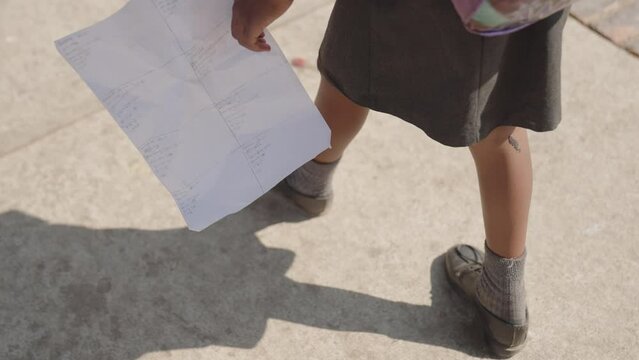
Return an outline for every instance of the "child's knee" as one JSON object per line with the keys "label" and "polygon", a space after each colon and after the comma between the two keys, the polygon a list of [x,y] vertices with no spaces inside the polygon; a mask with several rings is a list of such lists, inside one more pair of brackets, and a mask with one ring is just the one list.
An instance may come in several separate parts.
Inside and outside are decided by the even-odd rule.
{"label": "child's knee", "polygon": [[480,141],[470,146],[471,148],[475,147],[492,146],[499,146],[505,143],[511,142],[521,135],[526,130],[515,126],[497,126],[485,137]]}

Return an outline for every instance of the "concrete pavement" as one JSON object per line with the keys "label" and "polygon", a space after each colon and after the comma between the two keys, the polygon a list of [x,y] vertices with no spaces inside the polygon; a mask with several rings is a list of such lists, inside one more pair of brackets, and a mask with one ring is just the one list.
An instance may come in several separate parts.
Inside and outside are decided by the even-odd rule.
{"label": "concrete pavement", "polygon": [[[0,0],[0,176],[0,359],[466,359],[486,356],[467,303],[458,297],[445,281],[441,254],[457,241],[482,246],[483,226],[474,165],[467,149],[443,147],[410,125],[385,114],[374,113],[345,156],[335,177],[336,200],[330,214],[309,221],[277,194],[267,194],[251,206],[200,233],[187,231],[173,202],[126,137],[54,49],[53,40],[109,15],[124,2],[96,2]],[[571,19],[566,26],[563,63],[563,121],[554,132],[529,133],[535,178],[528,236],[527,286],[531,316],[530,343],[518,359],[633,359],[639,348],[639,309],[637,305],[639,262],[639,142],[639,60]],[[306,57],[312,66],[295,70],[312,97],[320,77],[312,64],[331,8],[331,1],[297,2],[290,13],[272,28],[288,57]]]}
{"label": "concrete pavement", "polygon": [[639,56],[639,0],[580,0],[572,5],[571,10],[572,15],[581,22],[628,51],[634,55]]}

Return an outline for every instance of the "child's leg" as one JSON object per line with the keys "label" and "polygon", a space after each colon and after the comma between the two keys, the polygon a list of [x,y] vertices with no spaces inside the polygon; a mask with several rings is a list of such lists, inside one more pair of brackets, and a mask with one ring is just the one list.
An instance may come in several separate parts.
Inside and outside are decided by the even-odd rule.
{"label": "child's leg", "polygon": [[328,81],[323,76],[314,102],[331,130],[331,147],[294,171],[286,179],[286,184],[295,191],[291,196],[294,202],[312,216],[320,215],[328,209],[333,195],[333,190],[331,185],[333,174],[347,146],[363,126],[369,109],[357,105],[345,96]]}
{"label": "child's leg", "polygon": [[[367,116],[369,110],[354,103],[346,97],[328,81],[322,77],[315,103],[331,130],[331,148],[324,151],[313,160],[305,164],[296,170],[286,178],[287,184],[299,193],[311,198],[324,199],[332,197],[331,179],[335,169],[345,149],[362,127]],[[303,206],[308,212],[313,214],[323,212],[327,205],[323,199],[321,204],[314,204],[312,209]]]}
{"label": "child's leg", "polygon": [[501,126],[493,130],[487,138],[469,147],[475,163],[478,176],[486,239],[486,258],[483,272],[477,286],[477,294],[482,305],[499,317],[510,322],[520,322],[525,320],[525,293],[523,279],[523,271],[525,256],[525,246],[529,209],[532,191],[532,167],[526,128],[510,126]]}
{"label": "child's leg", "polygon": [[369,110],[354,103],[346,97],[328,81],[322,77],[315,103],[331,130],[331,149],[328,149],[317,156],[315,160],[322,163],[329,163],[338,160],[348,145],[360,130],[364,123]]}
{"label": "child's leg", "polygon": [[512,126],[500,126],[493,130],[487,138],[469,147],[475,163],[478,176],[486,237],[490,249],[500,256],[510,258],[520,256],[524,252],[528,218],[532,189],[532,171],[531,160],[526,129]]}

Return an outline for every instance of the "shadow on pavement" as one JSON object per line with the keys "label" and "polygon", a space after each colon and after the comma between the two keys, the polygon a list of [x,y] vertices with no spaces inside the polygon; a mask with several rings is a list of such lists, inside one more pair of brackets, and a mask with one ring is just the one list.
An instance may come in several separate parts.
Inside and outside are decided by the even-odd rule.
{"label": "shadow on pavement", "polygon": [[395,339],[445,347],[480,357],[484,350],[480,336],[473,326],[472,313],[467,303],[458,297],[446,282],[441,255],[431,265],[432,307],[391,301],[348,290],[296,282],[285,275],[295,256],[290,250],[265,247],[256,236],[256,232],[272,224],[305,220],[300,213],[278,195],[269,193],[241,212],[228,217],[200,233],[182,229],[155,231],[131,229],[99,229],[48,223],[20,212],[14,211],[0,214],[0,359],[136,359],[148,352],[205,347],[215,345],[248,349],[256,346],[264,334],[267,320],[273,318],[325,329],[380,334]]}

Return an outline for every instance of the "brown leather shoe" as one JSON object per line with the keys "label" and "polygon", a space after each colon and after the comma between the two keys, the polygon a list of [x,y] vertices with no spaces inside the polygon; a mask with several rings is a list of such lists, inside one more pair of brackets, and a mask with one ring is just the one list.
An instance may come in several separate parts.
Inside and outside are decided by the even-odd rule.
{"label": "brown leather shoe", "polygon": [[452,247],[446,252],[445,259],[446,268],[449,281],[453,284],[455,289],[459,291],[465,296],[472,299],[475,295],[476,284],[481,274],[481,270],[483,269],[484,253],[478,249],[469,245],[459,244]]}
{"label": "brown leather shoe", "polygon": [[318,197],[314,197],[303,194],[292,188],[284,179],[274,187],[276,190],[281,192],[284,196],[290,199],[293,203],[304,211],[308,216],[313,217],[319,216],[325,214],[332,204],[333,195]]}
{"label": "brown leather shoe", "polygon": [[492,352],[499,358],[507,358],[511,357],[523,349],[526,343],[529,320],[528,309],[526,309],[526,321],[522,324],[511,324],[497,317],[488,311],[478,300],[475,289],[483,268],[484,254],[481,250],[467,244],[459,244],[450,248],[445,254],[445,264],[448,278],[454,288],[473,301],[477,309],[487,343]]}

